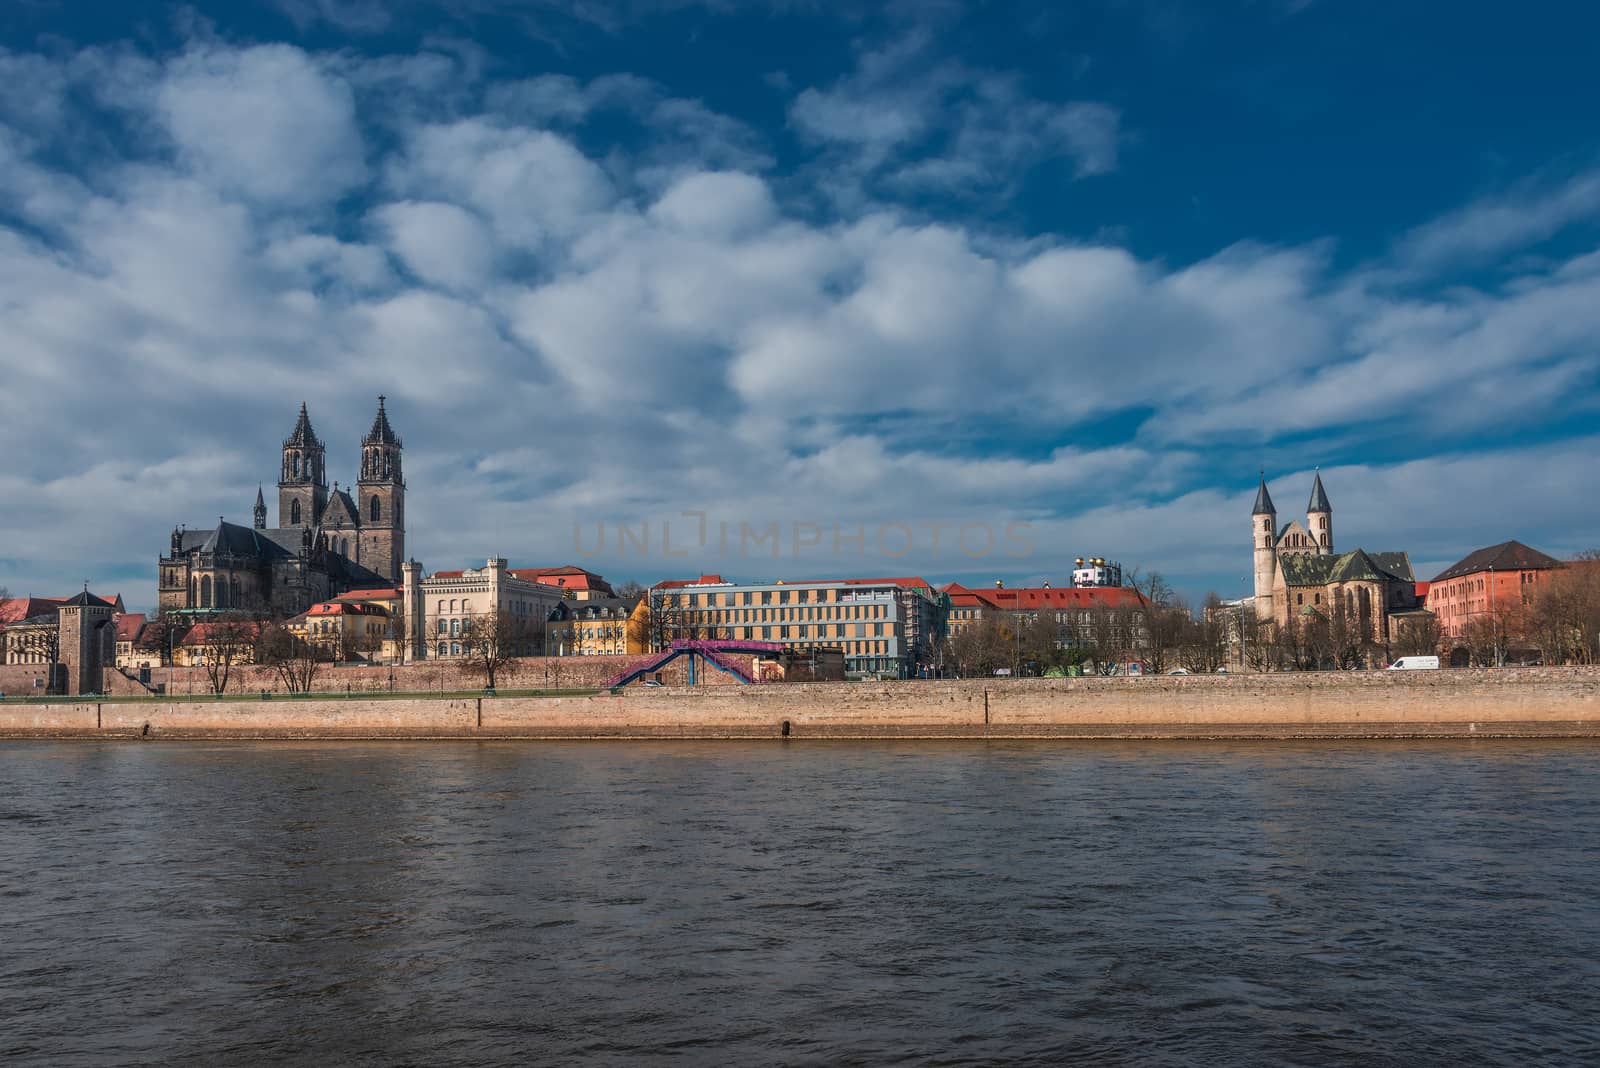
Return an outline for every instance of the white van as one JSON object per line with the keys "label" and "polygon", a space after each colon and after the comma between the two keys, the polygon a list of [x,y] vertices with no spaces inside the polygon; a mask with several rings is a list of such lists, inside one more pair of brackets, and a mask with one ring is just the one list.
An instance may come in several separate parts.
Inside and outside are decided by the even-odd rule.
{"label": "white van", "polygon": [[1407,656],[1399,658],[1392,664],[1388,666],[1387,670],[1438,670],[1440,666],[1439,656],[1433,655],[1431,656]]}

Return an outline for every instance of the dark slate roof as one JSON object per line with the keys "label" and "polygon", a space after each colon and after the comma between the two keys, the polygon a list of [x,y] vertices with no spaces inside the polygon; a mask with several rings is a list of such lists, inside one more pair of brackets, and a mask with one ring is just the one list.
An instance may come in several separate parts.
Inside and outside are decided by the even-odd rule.
{"label": "dark slate roof", "polygon": [[[287,528],[268,528],[255,532],[265,541],[270,543],[285,555],[298,555],[303,544],[305,527],[289,527]],[[279,553],[268,551],[275,556]]]}
{"label": "dark slate roof", "polygon": [[327,573],[337,586],[344,589],[368,589],[389,584],[388,576],[383,576],[336,553],[327,553],[324,558]]}
{"label": "dark slate roof", "polygon": [[1316,474],[1309,504],[1307,509],[1308,513],[1331,512],[1331,507],[1324,489],[1319,470]]}
{"label": "dark slate roof", "polygon": [[1559,568],[1564,565],[1558,560],[1515,540],[1510,540],[1502,543],[1477,550],[1439,574],[1432,581],[1437,582],[1489,570],[1501,571],[1542,570]]}
{"label": "dark slate roof", "polygon": [[642,598],[603,597],[583,600],[562,600],[552,612],[552,620],[608,618],[626,618],[630,616]]}
{"label": "dark slate roof", "polygon": [[380,394],[378,410],[371,429],[362,444],[384,444],[401,445],[401,441],[392,429],[386,415],[384,404],[386,398]]}
{"label": "dark slate roof", "polygon": [[298,418],[290,437],[284,441],[286,446],[314,447],[321,445],[310,423],[305,403],[302,402]]}
{"label": "dark slate roof", "polygon": [[[185,530],[180,537],[180,553],[198,550],[204,552],[223,552],[238,556],[251,556],[274,557],[285,555],[286,549],[267,536],[276,532],[256,529],[220,521],[212,530]],[[298,552],[299,532],[295,530],[294,552]]]}
{"label": "dark slate roof", "polygon": [[1263,474],[1261,480],[1252,515],[1275,514],[1276,510],[1271,499]]}
{"label": "dark slate roof", "polygon": [[1368,553],[1359,548],[1340,555],[1284,554],[1278,558],[1288,586],[1317,586],[1340,582],[1363,581],[1388,581],[1415,582],[1407,553],[1401,552]]}
{"label": "dark slate roof", "polygon": [[110,603],[89,593],[85,590],[63,603],[62,607],[100,607],[109,608],[113,607]]}

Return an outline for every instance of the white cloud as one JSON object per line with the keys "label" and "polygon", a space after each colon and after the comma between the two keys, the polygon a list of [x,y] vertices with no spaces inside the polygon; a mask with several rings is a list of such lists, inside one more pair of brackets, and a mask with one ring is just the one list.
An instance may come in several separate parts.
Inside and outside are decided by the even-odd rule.
{"label": "white cloud", "polygon": [[882,49],[862,51],[855,70],[827,88],[808,87],[793,97],[789,121],[802,138],[826,150],[822,165],[831,172],[834,195],[847,201],[892,193],[977,193],[1005,189],[1028,169],[1051,158],[1066,158],[1079,178],[1114,170],[1121,136],[1118,110],[1096,101],[1048,102],[1031,97],[1015,76],[930,59],[930,38],[920,31]]}
{"label": "white cloud", "polygon": [[336,198],[366,178],[362,139],[349,86],[326,73],[301,50],[285,45],[266,45],[243,50],[209,47],[195,47],[173,62],[157,92],[157,109],[177,147],[180,159],[200,178],[220,191],[234,191],[265,204],[295,207],[317,205]]}
{"label": "white cloud", "polygon": [[506,245],[538,250],[582,233],[615,198],[605,173],[564,138],[546,131],[499,125],[485,118],[474,117],[447,124],[429,124],[413,132],[403,158],[390,163],[389,182],[401,194],[443,200],[472,208],[487,220],[497,239]]}
{"label": "white cloud", "polygon": [[385,233],[387,242],[411,272],[424,282],[452,290],[467,290],[484,286],[490,279],[495,257],[494,240],[479,218],[472,213],[450,203],[405,201],[383,205],[373,212],[373,219]]}
{"label": "white cloud", "polygon": [[1576,222],[1600,220],[1600,171],[1586,171],[1552,188],[1527,184],[1506,194],[1489,196],[1409,231],[1397,246],[1398,259],[1411,267],[1435,269],[1482,263],[1494,256],[1543,241]]}

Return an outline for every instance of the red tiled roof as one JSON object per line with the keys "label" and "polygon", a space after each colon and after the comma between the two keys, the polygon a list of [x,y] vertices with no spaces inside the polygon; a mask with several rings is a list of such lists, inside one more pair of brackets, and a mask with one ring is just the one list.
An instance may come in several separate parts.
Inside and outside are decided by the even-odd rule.
{"label": "red tiled roof", "polygon": [[146,614],[140,613],[125,613],[115,617],[116,633],[116,642],[134,642],[147,620]]}
{"label": "red tiled roof", "polygon": [[[219,622],[196,624],[188,630],[178,644],[186,646],[200,644],[208,641],[216,628],[232,625]],[[244,629],[242,633],[252,639],[258,635],[260,628],[258,624],[252,623],[241,624]]]}
{"label": "red tiled roof", "polygon": [[932,584],[919,577],[897,577],[893,578],[862,578],[838,580],[844,584],[875,585],[882,585],[891,584],[905,588],[918,589],[933,589]]}
{"label": "red tiled roof", "polygon": [[[12,622],[16,622],[57,609],[71,599],[68,597],[17,597],[0,600],[0,626]],[[124,611],[121,597],[118,593],[111,598],[100,598],[113,606],[116,612]]]}
{"label": "red tiled roof", "polygon": [[725,580],[719,574],[701,575],[698,579],[674,580],[664,580],[655,584],[653,588],[679,588],[698,585],[725,584]]}
{"label": "red tiled roof", "polygon": [[319,617],[341,615],[388,615],[387,610],[380,606],[361,603],[344,603],[337,601],[323,602],[312,606],[304,615]]}
{"label": "red tiled roof", "polygon": [[1420,602],[1425,603],[1431,584],[1431,582],[1415,581],[1415,593]]}
{"label": "red tiled roof", "polygon": [[987,607],[1004,611],[1033,611],[1044,608],[1134,607],[1146,604],[1146,599],[1139,591],[1126,587],[1062,587],[971,589],[952,582],[943,589],[950,596],[952,607]]}
{"label": "red tiled roof", "polygon": [[379,588],[356,590],[349,591],[334,598],[335,601],[344,602],[374,600],[395,600],[402,597],[403,593],[402,588],[397,587],[393,588]]}

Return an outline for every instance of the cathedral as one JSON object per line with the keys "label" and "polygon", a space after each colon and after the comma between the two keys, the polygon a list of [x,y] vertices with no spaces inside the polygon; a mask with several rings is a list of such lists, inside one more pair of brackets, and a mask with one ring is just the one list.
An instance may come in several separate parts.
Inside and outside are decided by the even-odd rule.
{"label": "cathedral", "polygon": [[267,527],[267,504],[259,487],[250,528],[220,520],[213,528],[173,530],[170,554],[160,557],[158,605],[161,613],[265,612],[279,619],[300,613],[315,603],[350,590],[398,586],[404,551],[404,485],[401,462],[402,443],[391,427],[381,395],[372,427],[363,440],[358,482],[347,488],[326,484],[325,446],[315,433],[304,403],[290,436],[283,441],[278,493],[278,526]]}
{"label": "cathedral", "polygon": [[1319,473],[1315,476],[1304,525],[1297,519],[1278,527],[1276,510],[1262,476],[1252,515],[1255,574],[1255,618],[1276,628],[1288,627],[1291,617],[1327,619],[1340,609],[1357,624],[1368,642],[1384,646],[1394,638],[1393,627],[1400,619],[1415,614],[1421,605],[1411,565],[1406,552],[1368,552],[1359,548],[1340,554],[1334,551],[1333,510]]}

